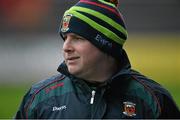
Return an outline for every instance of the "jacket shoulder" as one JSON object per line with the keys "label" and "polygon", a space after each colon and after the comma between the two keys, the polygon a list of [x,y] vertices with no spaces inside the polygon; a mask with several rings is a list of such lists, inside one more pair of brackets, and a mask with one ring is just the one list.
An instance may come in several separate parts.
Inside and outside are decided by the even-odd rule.
{"label": "jacket shoulder", "polygon": [[35,93],[39,92],[49,86],[55,83],[65,80],[66,76],[62,74],[57,74],[59,75],[55,75],[47,79],[39,81],[40,82],[33,84],[35,85],[32,85],[30,92],[30,94],[37,94]]}
{"label": "jacket shoulder", "polygon": [[[49,96],[44,94],[44,93],[49,91],[46,91],[46,88],[50,88],[52,88],[48,86],[52,86],[52,85],[57,83],[57,84],[62,82],[60,81],[64,81],[67,77],[65,75],[59,74],[54,76],[53,76],[45,80],[41,80],[40,82],[36,83],[33,85],[31,87],[28,92],[27,92],[23,98],[23,99],[18,111],[17,111],[15,119],[16,118],[36,118],[33,116],[35,116],[32,111],[33,108],[39,103],[42,98]],[[48,90],[50,89],[47,89]]]}
{"label": "jacket shoulder", "polygon": [[[178,112],[178,109],[171,95],[167,89],[166,89],[161,85],[155,81],[151,79],[150,79],[145,76],[141,74],[136,71],[132,70],[131,73],[131,78],[133,81],[133,85],[136,89],[135,90],[138,96],[146,101],[149,105],[150,106],[154,109],[154,113],[156,113],[156,117],[161,117],[162,115],[168,117],[173,118],[173,114],[174,116],[175,117]],[[174,112],[168,111],[167,107],[172,108],[174,108]],[[166,113],[166,115],[163,114]],[[140,91],[142,92],[137,92]]]}

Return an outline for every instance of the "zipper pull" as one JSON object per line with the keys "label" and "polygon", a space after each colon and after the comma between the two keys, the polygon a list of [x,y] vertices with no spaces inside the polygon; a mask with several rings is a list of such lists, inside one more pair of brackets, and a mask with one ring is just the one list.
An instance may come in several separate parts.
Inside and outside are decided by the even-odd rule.
{"label": "zipper pull", "polygon": [[90,104],[93,104],[94,103],[94,99],[96,91],[94,90],[92,90],[92,94],[90,102]]}

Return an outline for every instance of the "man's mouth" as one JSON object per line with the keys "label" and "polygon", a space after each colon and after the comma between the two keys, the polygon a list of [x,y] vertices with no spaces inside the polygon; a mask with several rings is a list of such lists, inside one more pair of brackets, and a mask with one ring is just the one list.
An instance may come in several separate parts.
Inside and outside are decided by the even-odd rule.
{"label": "man's mouth", "polygon": [[80,58],[81,57],[67,57],[66,60],[66,62],[70,63],[75,61],[76,60]]}

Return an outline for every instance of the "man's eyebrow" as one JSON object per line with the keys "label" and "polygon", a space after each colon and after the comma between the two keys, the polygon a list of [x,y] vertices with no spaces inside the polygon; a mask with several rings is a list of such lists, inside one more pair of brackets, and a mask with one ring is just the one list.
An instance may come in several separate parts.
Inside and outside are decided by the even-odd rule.
{"label": "man's eyebrow", "polygon": [[[85,39],[85,38],[79,35],[75,34],[70,34],[71,37],[76,38]],[[67,36],[67,34],[66,34],[62,37],[66,38]]]}
{"label": "man's eyebrow", "polygon": [[71,36],[77,38],[86,39],[84,37],[74,34]]}

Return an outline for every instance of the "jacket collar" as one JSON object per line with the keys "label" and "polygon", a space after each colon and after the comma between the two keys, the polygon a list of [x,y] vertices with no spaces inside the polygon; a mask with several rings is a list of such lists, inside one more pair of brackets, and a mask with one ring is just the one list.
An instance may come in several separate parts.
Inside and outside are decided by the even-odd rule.
{"label": "jacket collar", "polygon": [[[128,57],[124,49],[122,52],[121,59],[121,63],[119,69],[119,71],[114,75],[112,77],[108,82],[109,83],[111,83],[112,80],[116,78],[121,76],[122,75],[129,74],[130,73],[131,65],[129,61]],[[62,62],[59,66],[57,70],[59,72],[65,75],[70,77],[74,77],[74,76],[70,74],[65,63],[66,62]]]}
{"label": "jacket collar", "polygon": [[123,48],[122,52],[121,57],[120,61],[121,60],[120,62],[119,69],[117,73],[113,75],[111,79],[113,79],[117,77],[122,75],[129,74],[131,69],[131,65],[129,59],[125,50]]}

